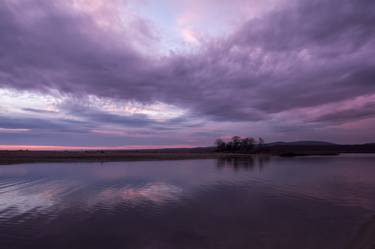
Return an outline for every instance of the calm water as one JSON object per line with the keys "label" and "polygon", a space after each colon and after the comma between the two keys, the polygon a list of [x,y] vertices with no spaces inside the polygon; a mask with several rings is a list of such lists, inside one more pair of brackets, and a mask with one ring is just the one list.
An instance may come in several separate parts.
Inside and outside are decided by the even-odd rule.
{"label": "calm water", "polygon": [[346,155],[335,157],[318,157],[290,158],[263,157],[252,160],[198,160],[100,163],[46,164],[25,164],[0,167],[0,248],[47,248],[82,249],[109,248],[176,249],[180,248],[245,249],[249,248],[296,249],[334,249],[369,248],[375,235],[375,155]]}

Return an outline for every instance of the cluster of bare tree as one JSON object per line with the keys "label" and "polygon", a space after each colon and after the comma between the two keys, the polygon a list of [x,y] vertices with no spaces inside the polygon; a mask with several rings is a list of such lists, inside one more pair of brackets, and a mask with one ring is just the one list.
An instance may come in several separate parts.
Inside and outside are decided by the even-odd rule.
{"label": "cluster of bare tree", "polygon": [[248,152],[253,152],[258,148],[262,147],[264,145],[264,141],[262,138],[258,138],[258,140],[255,139],[250,137],[242,138],[238,136],[234,136],[230,141],[226,142],[222,139],[217,139],[215,142],[216,146],[216,150],[219,152],[245,152],[250,153]]}

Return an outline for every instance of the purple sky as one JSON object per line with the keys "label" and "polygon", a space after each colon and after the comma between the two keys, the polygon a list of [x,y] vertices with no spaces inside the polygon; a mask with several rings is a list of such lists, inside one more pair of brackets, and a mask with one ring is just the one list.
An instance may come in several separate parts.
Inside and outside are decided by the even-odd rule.
{"label": "purple sky", "polygon": [[266,141],[321,140],[342,143],[362,143],[375,142],[375,1],[371,0],[184,0],[22,0],[1,0],[0,5],[0,145],[87,146],[183,146],[210,145],[218,137],[229,137],[233,135],[264,137]]}

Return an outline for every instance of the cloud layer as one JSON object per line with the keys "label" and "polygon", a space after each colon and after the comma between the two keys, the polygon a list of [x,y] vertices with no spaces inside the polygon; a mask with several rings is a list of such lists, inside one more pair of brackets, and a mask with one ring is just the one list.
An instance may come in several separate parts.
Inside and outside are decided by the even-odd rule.
{"label": "cloud layer", "polygon": [[[156,26],[145,16],[132,15],[128,10],[126,1],[109,1],[104,4],[99,1],[56,1],[34,0],[21,1],[5,0],[0,3],[0,88],[34,92],[44,95],[53,95],[57,93],[67,98],[82,99],[92,96],[119,101],[128,101],[148,105],[158,102],[174,106],[186,111],[179,119],[175,118],[161,124],[146,115],[116,115],[83,105],[73,107],[65,103],[59,106],[59,111],[74,116],[80,116],[84,125],[59,120],[42,122],[48,128],[58,130],[52,123],[57,122],[67,127],[87,127],[94,130],[106,124],[134,128],[144,128],[156,134],[155,127],[178,130],[187,136],[197,131],[189,128],[202,124],[202,131],[214,135],[232,135],[241,127],[241,133],[257,133],[270,139],[287,138],[325,138],[328,133],[331,140],[349,142],[375,140],[375,134],[371,131],[358,131],[361,135],[345,134],[345,126],[361,128],[374,124],[375,66],[375,2],[370,0],[294,1],[280,1],[270,10],[243,17],[242,23],[219,37],[205,39],[190,52],[175,51],[168,54],[158,51],[159,38]],[[37,120],[32,118],[18,126],[19,117],[2,112],[1,128],[33,128]],[[237,1],[231,4],[238,9],[255,3],[254,1]],[[209,11],[209,4],[201,10],[200,16]],[[164,140],[155,137],[154,142]],[[181,0],[181,6],[187,3]]]}

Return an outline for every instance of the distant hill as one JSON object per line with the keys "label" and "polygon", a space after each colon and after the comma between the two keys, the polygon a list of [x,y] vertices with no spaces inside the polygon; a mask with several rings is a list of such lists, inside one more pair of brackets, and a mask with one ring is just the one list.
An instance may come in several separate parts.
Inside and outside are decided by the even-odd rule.
{"label": "distant hill", "polygon": [[288,142],[284,142],[278,141],[280,142],[275,142],[266,144],[267,146],[271,146],[290,145],[336,145],[336,144],[328,142],[322,141],[298,141]]}
{"label": "distant hill", "polygon": [[316,141],[299,141],[295,142],[278,142],[266,144],[261,150],[261,152],[273,154],[286,154],[290,153],[305,154],[328,154],[333,153],[331,154],[338,153],[375,153],[375,143],[361,144],[347,145],[343,145],[326,142]]}

